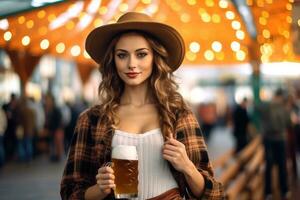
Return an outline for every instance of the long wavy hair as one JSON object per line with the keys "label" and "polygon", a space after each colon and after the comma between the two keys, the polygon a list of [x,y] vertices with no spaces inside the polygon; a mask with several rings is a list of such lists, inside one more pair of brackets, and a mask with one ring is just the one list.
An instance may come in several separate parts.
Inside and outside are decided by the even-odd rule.
{"label": "long wavy hair", "polygon": [[[177,83],[175,82],[171,67],[167,65],[168,54],[165,48],[154,38],[147,33],[136,31],[130,31],[138,34],[144,37],[149,44],[153,51],[154,58],[152,74],[149,78],[149,88],[153,95],[153,98],[159,113],[160,118],[160,125],[163,135],[165,138],[174,133],[175,128],[174,126],[177,118],[188,110],[187,106],[182,97],[177,91],[178,87]],[[102,76],[102,81],[99,86],[98,93],[102,104],[99,112],[101,119],[104,119],[106,123],[109,123],[113,126],[117,124],[118,120],[116,112],[117,109],[120,104],[120,99],[124,91],[124,82],[120,78],[117,72],[114,59],[114,55],[115,47],[121,36],[126,33],[121,33],[114,38],[109,44],[105,55],[99,68],[99,70]]]}

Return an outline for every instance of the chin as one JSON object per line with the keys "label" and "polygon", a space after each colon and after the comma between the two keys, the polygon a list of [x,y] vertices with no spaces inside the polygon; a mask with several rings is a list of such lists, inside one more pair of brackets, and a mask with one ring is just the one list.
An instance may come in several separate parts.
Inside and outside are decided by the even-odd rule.
{"label": "chin", "polygon": [[129,86],[137,86],[143,84],[141,82],[137,82],[127,81],[124,83]]}
{"label": "chin", "polygon": [[138,79],[134,80],[136,79],[130,80],[126,79],[128,80],[124,80],[125,85],[132,86],[136,86],[143,85],[145,82],[145,80],[136,80]]}

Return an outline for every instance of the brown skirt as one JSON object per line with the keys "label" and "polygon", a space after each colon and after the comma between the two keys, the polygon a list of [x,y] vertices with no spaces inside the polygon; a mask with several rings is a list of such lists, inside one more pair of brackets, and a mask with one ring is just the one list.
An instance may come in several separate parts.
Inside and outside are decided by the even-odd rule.
{"label": "brown skirt", "polygon": [[167,191],[163,193],[158,196],[148,199],[146,200],[182,200],[182,196],[181,198],[179,190],[178,188],[174,188],[172,189]]}

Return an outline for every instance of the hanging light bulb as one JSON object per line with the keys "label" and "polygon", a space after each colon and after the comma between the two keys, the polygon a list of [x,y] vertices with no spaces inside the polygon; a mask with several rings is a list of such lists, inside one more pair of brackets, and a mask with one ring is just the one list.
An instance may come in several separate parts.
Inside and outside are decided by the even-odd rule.
{"label": "hanging light bulb", "polygon": [[40,44],[41,49],[45,50],[46,49],[49,47],[49,40],[45,39],[43,39]]}
{"label": "hanging light bulb", "polygon": [[10,31],[6,31],[3,36],[4,36],[4,40],[7,41],[11,40],[12,36],[12,33]]}
{"label": "hanging light bulb", "polygon": [[24,46],[28,46],[30,43],[30,37],[28,36],[24,36],[22,39],[22,43]]}
{"label": "hanging light bulb", "polygon": [[56,45],[56,49],[57,53],[63,53],[65,49],[65,44],[61,42]]}

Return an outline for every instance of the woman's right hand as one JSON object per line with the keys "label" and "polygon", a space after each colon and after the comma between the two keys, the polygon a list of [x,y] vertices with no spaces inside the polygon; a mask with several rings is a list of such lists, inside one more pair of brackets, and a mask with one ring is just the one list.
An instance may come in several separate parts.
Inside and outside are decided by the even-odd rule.
{"label": "woman's right hand", "polygon": [[115,180],[114,172],[112,168],[108,166],[105,166],[98,169],[98,174],[96,176],[97,184],[99,187],[102,193],[106,194],[107,195],[111,193],[111,189],[113,189],[115,188],[115,184],[114,180]]}

